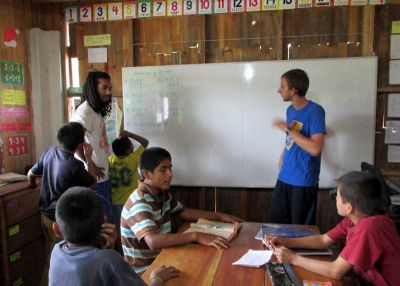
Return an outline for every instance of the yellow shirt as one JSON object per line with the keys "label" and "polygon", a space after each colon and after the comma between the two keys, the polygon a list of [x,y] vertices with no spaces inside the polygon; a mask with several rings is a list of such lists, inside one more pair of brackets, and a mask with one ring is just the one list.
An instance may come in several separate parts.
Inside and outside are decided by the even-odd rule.
{"label": "yellow shirt", "polygon": [[132,192],[137,188],[140,177],[138,171],[139,163],[141,154],[145,151],[144,146],[140,146],[137,150],[127,156],[119,157],[113,154],[109,158],[110,175],[110,179],[112,184],[112,191],[111,195],[112,201],[112,205],[124,205],[127,200]]}

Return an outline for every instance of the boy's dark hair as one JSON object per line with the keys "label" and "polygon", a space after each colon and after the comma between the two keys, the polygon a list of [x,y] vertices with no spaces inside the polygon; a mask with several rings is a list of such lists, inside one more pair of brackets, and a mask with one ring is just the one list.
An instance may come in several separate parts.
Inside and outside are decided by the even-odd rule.
{"label": "boy's dark hair", "polygon": [[98,83],[99,79],[104,79],[111,80],[111,79],[108,73],[99,71],[93,71],[88,73],[83,89],[83,94],[81,99],[81,103],[87,101],[91,108],[97,113],[99,113],[103,117],[111,113],[111,104],[102,102],[98,95],[97,88]]}
{"label": "boy's dark hair", "polygon": [[286,72],[280,77],[282,78],[286,78],[289,89],[295,88],[297,90],[297,94],[300,96],[305,96],[308,90],[309,86],[309,80],[308,76],[306,72],[300,69],[294,69]]}
{"label": "boy's dark hair", "polygon": [[72,187],[62,194],[57,203],[56,210],[56,220],[64,239],[68,242],[80,245],[91,245],[96,244],[100,236],[102,224],[104,220],[103,206],[102,205],[101,199],[95,192],[88,188],[82,187]]}
{"label": "boy's dark hair", "polygon": [[112,147],[113,153],[117,156],[125,156],[129,155],[130,151],[132,147],[132,144],[128,137],[121,137],[121,136],[117,138],[112,142]]}
{"label": "boy's dark hair", "polygon": [[373,215],[385,213],[387,210],[387,204],[383,192],[381,183],[378,177],[366,171],[352,171],[342,175],[337,181],[339,187],[340,185],[340,194],[344,203],[348,202],[350,203],[361,212],[367,215]]}
{"label": "boy's dark hair", "polygon": [[160,163],[166,159],[171,159],[171,157],[170,153],[166,150],[162,148],[158,147],[154,147],[146,149],[143,153],[142,153],[140,161],[140,170],[143,175],[143,170],[148,170],[152,172],[154,171],[154,170]]}
{"label": "boy's dark hair", "polygon": [[69,122],[64,124],[58,129],[57,134],[57,140],[60,145],[66,150],[72,152],[74,152],[78,146],[80,144],[84,142],[85,130],[83,126],[80,123],[76,122]]}

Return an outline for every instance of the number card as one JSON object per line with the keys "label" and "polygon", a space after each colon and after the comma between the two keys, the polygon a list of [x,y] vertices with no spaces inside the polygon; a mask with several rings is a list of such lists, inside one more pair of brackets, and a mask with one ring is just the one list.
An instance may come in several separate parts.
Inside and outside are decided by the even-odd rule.
{"label": "number card", "polygon": [[74,23],[78,22],[79,18],[78,17],[78,7],[76,6],[68,6],[70,7],[66,7],[64,11],[64,21],[68,23]]}
{"label": "number card", "polygon": [[152,2],[148,0],[138,0],[138,12],[137,17],[140,18],[144,18],[151,17],[151,10]]}
{"label": "number card", "polygon": [[284,10],[290,9],[294,9],[296,8],[296,4],[295,2],[297,1],[293,0],[279,0],[279,9]]}
{"label": "number card", "polygon": [[351,0],[350,3],[351,6],[362,6],[367,5],[368,1],[369,0]]}
{"label": "number card", "polygon": [[136,18],[137,12],[137,3],[135,2],[124,2],[124,11],[123,16],[124,14],[124,19],[131,19]]}
{"label": "number card", "polygon": [[108,20],[121,20],[123,19],[123,15],[122,2],[115,2],[113,3],[108,3]]}
{"label": "number card", "polygon": [[229,0],[229,8],[228,6],[229,13],[234,13],[245,12],[246,3],[244,2],[247,0]]}
{"label": "number card", "polygon": [[82,22],[91,22],[92,20],[92,6],[87,4],[85,5],[80,5],[79,8],[79,21]]}
{"label": "number card", "polygon": [[158,16],[166,16],[166,11],[167,7],[166,0],[155,0],[157,1],[153,1],[153,16],[157,17]]}
{"label": "number card", "polygon": [[168,0],[168,7],[167,12],[168,10],[168,16],[181,16],[182,14],[182,1],[180,0]]}
{"label": "number card", "polygon": [[297,7],[298,8],[311,8],[312,6],[312,0],[298,0]]}
{"label": "number card", "polygon": [[327,7],[331,6],[331,0],[315,0],[315,7]]}
{"label": "number card", "polygon": [[94,16],[93,20],[97,22],[103,21],[107,21],[107,5],[106,3],[104,4],[94,4],[93,7],[93,12]]}
{"label": "number card", "polygon": [[333,5],[336,6],[348,6],[349,4],[349,0],[333,0]]}
{"label": "number card", "polygon": [[24,68],[22,64],[12,62],[4,61],[0,61],[0,77],[1,83],[4,85],[17,86],[24,86]]}
{"label": "number card", "polygon": [[214,0],[214,13],[228,13],[228,0]]}
{"label": "number card", "polygon": [[8,156],[11,156],[24,155],[28,154],[28,139],[27,135],[22,135],[24,136],[11,136],[7,138],[7,144]]}
{"label": "number card", "polygon": [[183,14],[186,15],[193,15],[197,14],[197,1],[195,0],[183,0]]}
{"label": "number card", "polygon": [[246,3],[246,11],[251,12],[256,11],[260,11],[261,7],[261,0],[247,0]]}
{"label": "number card", "polygon": [[198,0],[198,7],[199,11],[198,14],[212,14],[212,4],[211,0]]}
{"label": "number card", "polygon": [[262,11],[265,11],[278,10],[278,0],[262,0],[261,5],[261,7]]}

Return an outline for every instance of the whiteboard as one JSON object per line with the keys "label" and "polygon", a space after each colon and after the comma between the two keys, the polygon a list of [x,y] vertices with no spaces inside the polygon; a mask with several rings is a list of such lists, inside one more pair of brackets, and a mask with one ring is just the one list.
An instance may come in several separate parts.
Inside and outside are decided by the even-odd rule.
{"label": "whiteboard", "polygon": [[326,113],[327,133],[322,158],[320,180],[320,187],[326,188],[335,186],[334,180],[345,172],[360,168],[361,161],[373,162],[377,73],[377,57],[355,58],[228,63],[123,68],[124,125],[126,129],[150,139],[150,146],[164,147],[171,153],[174,175],[173,184],[188,186],[271,187],[275,185],[278,173],[278,160],[284,146],[285,134],[271,126],[272,120],[278,118],[284,119],[289,103],[283,102],[277,90],[280,84],[280,76],[289,69],[299,68],[306,70],[310,79],[310,87],[306,97],[324,106]]}

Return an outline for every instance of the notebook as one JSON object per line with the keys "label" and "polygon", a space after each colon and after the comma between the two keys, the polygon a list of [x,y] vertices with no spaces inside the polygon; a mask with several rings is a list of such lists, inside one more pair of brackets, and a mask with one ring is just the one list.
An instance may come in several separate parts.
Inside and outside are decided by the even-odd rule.
{"label": "notebook", "polygon": [[200,217],[196,223],[191,223],[190,226],[185,232],[199,232],[211,234],[223,237],[229,240],[231,240],[236,236],[239,229],[240,229],[241,225],[240,223],[228,223],[213,221],[201,218]]}

